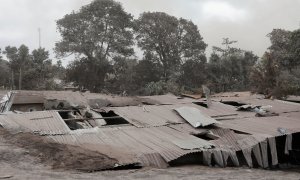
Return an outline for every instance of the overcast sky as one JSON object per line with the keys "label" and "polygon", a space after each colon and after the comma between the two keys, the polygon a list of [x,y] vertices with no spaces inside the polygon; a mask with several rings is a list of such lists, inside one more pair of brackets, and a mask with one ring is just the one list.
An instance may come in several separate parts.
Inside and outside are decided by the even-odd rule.
{"label": "overcast sky", "polygon": [[[137,18],[139,14],[145,11],[161,11],[177,17],[181,17],[191,20],[198,25],[200,32],[203,37],[205,42],[209,45],[207,52],[211,52],[211,46],[218,46],[222,43],[222,38],[227,37],[238,42],[237,47],[252,51],[260,57],[270,44],[269,39],[265,36],[275,28],[281,28],[289,30],[294,30],[300,27],[300,0],[119,0],[127,11]],[[42,37],[42,46],[53,52],[54,44],[60,37],[56,29],[56,21],[73,10],[77,10],[83,5],[87,4],[92,0],[0,0],[0,48],[3,50],[6,45],[17,46],[23,44],[27,45],[32,50],[38,47],[38,28],[41,27]],[[53,53],[50,54],[54,58]],[[67,64],[66,60],[63,64]]]}

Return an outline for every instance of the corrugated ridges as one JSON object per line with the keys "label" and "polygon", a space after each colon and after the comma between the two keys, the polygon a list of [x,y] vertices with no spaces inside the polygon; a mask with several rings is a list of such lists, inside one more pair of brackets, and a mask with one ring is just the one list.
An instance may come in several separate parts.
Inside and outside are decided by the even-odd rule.
{"label": "corrugated ridges", "polygon": [[282,128],[287,130],[289,133],[289,130],[293,132],[292,130],[296,128],[300,129],[300,126],[299,119],[291,118],[280,116],[275,116],[271,117],[259,117],[240,119],[231,120],[223,121],[222,125],[219,125],[220,127],[232,129],[239,131],[244,132],[251,134],[265,134],[269,136],[278,136],[282,135],[278,130],[278,128]]}
{"label": "corrugated ridges", "polygon": [[37,111],[35,112],[26,113],[18,114],[10,114],[2,115],[0,116],[1,124],[2,125],[8,128],[13,129],[26,129],[31,132],[40,134],[41,135],[51,135],[66,134],[70,132],[70,130],[66,124],[63,121],[58,113],[59,112],[51,111]]}

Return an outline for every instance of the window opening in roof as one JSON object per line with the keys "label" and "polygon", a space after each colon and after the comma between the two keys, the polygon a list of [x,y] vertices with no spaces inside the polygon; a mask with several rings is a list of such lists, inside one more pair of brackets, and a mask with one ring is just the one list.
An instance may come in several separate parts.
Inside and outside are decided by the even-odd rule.
{"label": "window opening in roof", "polygon": [[229,105],[236,107],[243,106],[243,105],[247,105],[247,104],[234,101],[219,101],[224,104]]}
{"label": "window opening in roof", "polygon": [[206,102],[194,102],[192,103],[203,107],[208,108],[208,106]]}
{"label": "window opening in roof", "polygon": [[58,112],[62,119],[69,119],[69,112],[71,111],[60,111]]}
{"label": "window opening in roof", "polygon": [[127,121],[122,117],[118,115],[113,111],[109,111],[107,112],[99,112],[106,122],[106,125],[116,125],[129,124],[131,124]]}
{"label": "window opening in roof", "polygon": [[58,111],[59,114],[66,124],[70,129],[71,130],[84,129],[88,129],[94,127],[85,119],[87,118],[82,117],[79,111]]}

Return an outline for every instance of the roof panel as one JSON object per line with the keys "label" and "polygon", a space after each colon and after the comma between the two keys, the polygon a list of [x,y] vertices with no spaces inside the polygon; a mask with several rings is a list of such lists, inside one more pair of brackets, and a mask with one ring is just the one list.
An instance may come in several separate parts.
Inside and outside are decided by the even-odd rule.
{"label": "roof panel", "polygon": [[282,135],[279,129],[279,128],[286,129],[288,134],[289,133],[293,132],[299,129],[300,131],[300,124],[299,122],[300,118],[291,118],[280,116],[275,116],[271,117],[259,117],[240,119],[230,120],[224,121],[223,120],[222,125],[219,125],[220,127],[227,128],[251,134],[265,134],[269,136],[278,136]]}
{"label": "roof panel", "polygon": [[68,134],[71,130],[68,127],[63,121],[58,112],[52,111],[37,111],[35,112],[26,113],[18,114],[12,114],[0,115],[0,124],[5,127],[7,128],[18,129],[22,129],[26,130],[30,132],[38,133],[42,135]]}
{"label": "roof panel", "polygon": [[176,108],[175,110],[187,121],[194,127],[204,127],[210,125],[219,123],[219,122],[207,115],[203,113],[198,109],[193,107],[189,107],[183,106],[185,107]]}

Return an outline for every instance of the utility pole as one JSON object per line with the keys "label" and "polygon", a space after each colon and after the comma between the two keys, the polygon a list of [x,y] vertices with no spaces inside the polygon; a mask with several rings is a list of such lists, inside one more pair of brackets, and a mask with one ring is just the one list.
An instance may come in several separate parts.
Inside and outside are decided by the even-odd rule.
{"label": "utility pole", "polygon": [[41,48],[41,28],[38,28],[39,38],[39,48]]}

